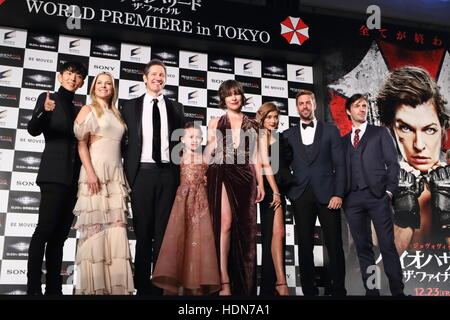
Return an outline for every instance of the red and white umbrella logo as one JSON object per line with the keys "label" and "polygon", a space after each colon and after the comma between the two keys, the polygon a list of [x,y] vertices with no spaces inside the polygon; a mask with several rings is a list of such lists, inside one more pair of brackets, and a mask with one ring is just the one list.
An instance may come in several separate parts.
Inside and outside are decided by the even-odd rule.
{"label": "red and white umbrella logo", "polygon": [[309,39],[309,35],[308,33],[309,27],[305,24],[301,18],[294,17],[288,16],[281,24],[281,35],[291,44],[302,45],[305,41]]}

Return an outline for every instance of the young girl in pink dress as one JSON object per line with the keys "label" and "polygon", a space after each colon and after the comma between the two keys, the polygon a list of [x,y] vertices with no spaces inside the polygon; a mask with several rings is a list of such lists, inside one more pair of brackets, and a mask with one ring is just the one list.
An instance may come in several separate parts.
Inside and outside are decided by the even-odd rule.
{"label": "young girl in pink dress", "polygon": [[164,289],[164,294],[179,295],[201,295],[210,294],[221,289],[219,272],[211,218],[208,206],[205,174],[208,167],[203,158],[201,150],[202,132],[200,128],[191,121],[185,125],[184,136],[180,139],[184,145],[180,166],[180,182],[156,265],[152,279],[153,284]]}

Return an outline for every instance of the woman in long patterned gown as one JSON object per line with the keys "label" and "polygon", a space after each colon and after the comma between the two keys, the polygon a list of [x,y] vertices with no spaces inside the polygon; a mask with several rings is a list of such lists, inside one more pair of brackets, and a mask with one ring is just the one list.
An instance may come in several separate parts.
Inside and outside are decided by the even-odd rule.
{"label": "woman in long patterned gown", "polygon": [[202,140],[202,129],[191,121],[185,124],[184,134],[181,140],[184,146],[180,164],[180,183],[177,192],[156,265],[152,277],[152,283],[164,289],[164,293],[170,295],[206,295],[214,293],[220,289],[220,278],[213,233],[211,216],[209,211],[205,181],[205,174],[208,166],[203,159],[201,144]]}

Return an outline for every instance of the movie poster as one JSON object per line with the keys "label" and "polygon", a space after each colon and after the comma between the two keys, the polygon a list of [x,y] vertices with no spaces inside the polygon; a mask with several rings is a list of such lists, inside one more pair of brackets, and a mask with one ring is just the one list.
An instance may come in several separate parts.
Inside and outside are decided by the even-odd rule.
{"label": "movie poster", "polygon": [[[389,129],[397,147],[401,171],[399,179],[399,189],[393,201],[395,244],[400,257],[406,294],[421,296],[450,296],[450,167],[446,159],[446,152],[450,147],[448,135],[450,108],[450,53],[444,46],[444,38],[431,32],[420,32],[392,27],[381,30],[369,30],[363,25],[352,33],[354,43],[349,48],[345,39],[333,53],[325,54],[322,62],[329,95],[329,121],[333,121],[345,136],[351,129],[351,123],[345,112],[345,101],[355,93],[367,94],[369,102],[368,123],[375,125],[384,125]],[[347,283],[359,283],[353,288],[348,288],[351,294],[364,294],[357,257],[351,238],[346,246],[348,256],[347,273]],[[377,246],[376,234],[372,231],[377,265],[382,269],[382,258]],[[389,285],[382,271],[382,294],[389,294]],[[400,100],[405,103],[398,106]],[[338,69],[331,70],[338,64]]]}

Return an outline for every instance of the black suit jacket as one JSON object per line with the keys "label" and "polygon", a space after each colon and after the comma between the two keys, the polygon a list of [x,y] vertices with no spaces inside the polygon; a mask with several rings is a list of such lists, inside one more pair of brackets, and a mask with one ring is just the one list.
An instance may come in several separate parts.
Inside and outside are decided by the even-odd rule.
{"label": "black suit jacket", "polygon": [[289,165],[293,172],[293,177],[288,190],[287,195],[291,200],[295,200],[299,198],[310,183],[316,197],[321,204],[328,204],[331,197],[335,196],[344,197],[346,171],[344,156],[339,132],[336,126],[318,121],[313,144],[313,150],[312,157],[308,159],[302,140],[299,124],[283,132],[282,141],[282,154],[285,158],[286,165]]}
{"label": "black suit jacket", "polygon": [[[81,163],[78,153],[77,146],[77,140],[74,134],[73,127],[75,118],[81,108],[74,106],[71,102],[68,106],[59,93],[52,94],[52,98],[56,105],[54,110],[49,112],[45,111],[44,104],[46,97],[46,93],[41,93],[38,98],[36,104],[32,117],[27,126],[28,132],[33,136],[37,136],[43,133],[45,140],[45,147],[41,157],[41,162],[36,181],[38,184],[42,182],[47,183],[59,183],[70,186],[78,179]],[[74,108],[74,112],[71,112],[70,108]]]}
{"label": "black suit jacket", "polygon": [[[398,155],[394,141],[392,136],[385,127],[367,125],[366,130],[359,143],[358,148],[361,148],[361,160],[364,178],[371,192],[375,197],[380,198],[384,196],[387,190],[395,194],[398,186],[398,180],[400,168],[398,160]],[[347,171],[346,186],[346,195],[350,190],[351,184],[350,151],[353,146],[351,139],[351,132],[342,138],[343,147],[345,151],[345,155]]]}
{"label": "black suit jacket", "polygon": [[[130,186],[133,186],[140,163],[142,148],[142,120],[144,95],[128,101],[119,108],[122,116],[127,126],[127,130],[122,143],[122,153],[124,160],[124,168],[126,176]],[[184,117],[184,109],[182,104],[164,97],[167,111],[169,140],[174,130],[184,127],[185,120]],[[169,141],[169,151],[171,155],[173,149],[180,141]],[[176,176],[179,177],[179,166],[173,163],[173,159],[171,159],[172,169],[176,171]]]}

